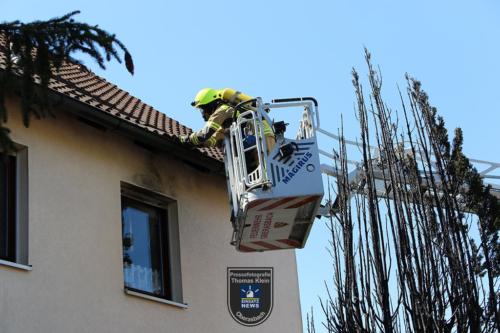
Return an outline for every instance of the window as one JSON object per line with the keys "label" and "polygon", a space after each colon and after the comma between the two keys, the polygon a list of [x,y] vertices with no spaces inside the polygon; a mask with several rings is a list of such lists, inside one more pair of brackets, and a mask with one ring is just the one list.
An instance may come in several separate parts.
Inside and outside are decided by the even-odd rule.
{"label": "window", "polygon": [[0,156],[0,259],[13,262],[16,262],[16,160],[15,156],[9,156],[2,154]]}
{"label": "window", "polygon": [[12,266],[29,269],[28,264],[28,191],[27,180],[28,176],[27,163],[27,148],[17,145],[17,152],[10,154],[0,153],[0,264],[8,264]]}
{"label": "window", "polygon": [[123,198],[122,206],[123,249],[124,279],[125,287],[131,289],[144,292],[168,299],[171,295],[168,278],[169,277],[167,248],[168,238],[166,215],[164,210],[127,198]]}
{"label": "window", "polygon": [[122,183],[122,228],[124,285],[126,290],[172,301],[182,303],[179,247],[176,202],[160,194],[132,185]]}

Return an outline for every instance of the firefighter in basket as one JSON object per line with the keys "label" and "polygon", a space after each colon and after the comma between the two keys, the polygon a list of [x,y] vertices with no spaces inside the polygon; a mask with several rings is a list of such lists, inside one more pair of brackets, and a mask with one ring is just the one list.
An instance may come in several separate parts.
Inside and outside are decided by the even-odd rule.
{"label": "firefighter in basket", "polygon": [[[232,123],[239,114],[237,109],[235,113],[235,107],[240,103],[254,98],[229,88],[225,89],[217,90],[210,88],[204,88],[197,93],[194,100],[191,104],[195,108],[199,109],[205,122],[204,127],[200,130],[189,135],[181,136],[180,139],[181,143],[198,147],[213,147],[222,145],[224,138],[224,131],[231,126]],[[264,132],[268,153],[274,148],[276,141],[272,128],[268,122],[263,120]],[[243,139],[245,148],[255,145],[256,140],[254,135],[249,135]]]}

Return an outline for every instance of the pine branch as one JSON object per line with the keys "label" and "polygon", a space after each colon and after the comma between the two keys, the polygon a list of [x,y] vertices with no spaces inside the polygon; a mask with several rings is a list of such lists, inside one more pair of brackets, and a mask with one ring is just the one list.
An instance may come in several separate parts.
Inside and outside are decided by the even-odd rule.
{"label": "pine branch", "polygon": [[[49,114],[52,108],[50,103],[48,86],[50,81],[61,66],[68,61],[80,64],[79,60],[73,57],[75,53],[80,52],[87,55],[95,61],[101,69],[106,69],[105,64],[113,59],[122,64],[122,60],[117,50],[123,52],[126,68],[131,74],[135,73],[132,57],[123,43],[111,34],[95,25],[75,21],[73,17],[81,12],[74,11],[65,15],[45,21],[36,21],[29,23],[23,23],[19,21],[0,23],[0,36],[4,41],[0,46],[0,51],[6,55],[5,63],[1,64],[0,87],[0,149],[9,151],[12,147],[12,142],[8,134],[9,130],[4,126],[8,119],[5,103],[5,96],[20,90],[23,121],[24,125],[28,128],[32,114],[41,119]],[[40,89],[34,89],[34,82],[38,83]]]}

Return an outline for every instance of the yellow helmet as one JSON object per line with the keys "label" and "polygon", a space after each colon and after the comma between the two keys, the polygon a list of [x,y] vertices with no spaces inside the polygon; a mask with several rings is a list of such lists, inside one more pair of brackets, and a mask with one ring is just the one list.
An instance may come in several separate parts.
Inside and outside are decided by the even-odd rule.
{"label": "yellow helmet", "polygon": [[214,89],[210,88],[204,88],[199,91],[196,95],[194,101],[190,104],[194,107],[198,107],[209,104],[210,103],[218,99],[219,98],[218,93],[219,92]]}

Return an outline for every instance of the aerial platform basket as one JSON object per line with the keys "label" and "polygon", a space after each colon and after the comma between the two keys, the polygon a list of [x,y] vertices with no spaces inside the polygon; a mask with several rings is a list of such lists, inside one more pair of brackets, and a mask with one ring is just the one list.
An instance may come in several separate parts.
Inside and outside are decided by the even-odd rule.
{"label": "aerial platform basket", "polygon": [[[282,100],[275,100],[271,103],[263,103],[260,98],[256,98],[253,105],[240,114],[233,123],[225,140],[225,161],[231,207],[232,222],[234,230],[232,242],[238,251],[247,252],[300,248],[304,247],[324,194],[315,128],[313,124],[317,103],[313,98],[302,98]],[[281,123],[273,124],[276,141],[275,145],[265,137],[266,122],[272,124],[267,114],[272,108],[292,108],[303,108],[298,134],[295,139],[284,138],[285,125]]]}

